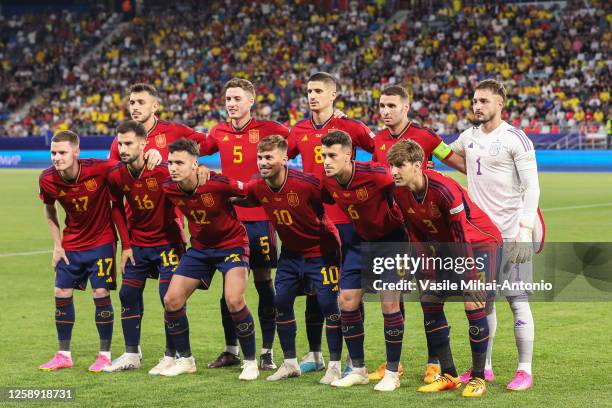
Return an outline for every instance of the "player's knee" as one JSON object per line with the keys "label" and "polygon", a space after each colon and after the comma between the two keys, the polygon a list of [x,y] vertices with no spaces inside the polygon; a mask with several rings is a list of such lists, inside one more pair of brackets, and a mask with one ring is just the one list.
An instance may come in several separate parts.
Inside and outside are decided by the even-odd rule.
{"label": "player's knee", "polygon": [[381,302],[381,307],[382,313],[386,314],[390,314],[395,313],[400,311],[399,302],[400,301],[389,301],[391,302],[383,301],[385,302]]}
{"label": "player's knee", "polygon": [[229,310],[232,313],[239,311],[243,309],[245,305],[244,296],[241,294],[227,294],[226,292],[225,299],[226,303]]}
{"label": "player's knee", "polygon": [[132,301],[138,298],[139,292],[136,288],[123,284],[119,292],[119,297],[122,304],[131,302]]}
{"label": "player's knee", "polygon": [[56,297],[64,298],[71,297],[73,293],[73,289],[62,288],[58,288],[56,287],[54,291]]}
{"label": "player's knee", "polygon": [[171,293],[167,293],[163,300],[165,310],[168,311],[174,311],[178,310],[183,306],[184,302],[184,301],[177,296]]}
{"label": "player's knee", "polygon": [[275,308],[279,311],[284,311],[292,307],[292,304],[290,296],[281,292],[277,292],[274,300]]}
{"label": "player's knee", "polygon": [[253,273],[254,281],[257,282],[266,281],[271,279],[271,269],[269,268],[255,268],[254,270],[253,268]]}
{"label": "player's knee", "polygon": [[342,292],[339,297],[339,304],[341,309],[349,311],[355,310],[359,308],[360,301],[359,297],[349,292]]}
{"label": "player's knee", "polygon": [[105,297],[110,295],[110,293],[107,289],[103,288],[97,288],[93,289],[93,296],[94,298],[98,298]]}

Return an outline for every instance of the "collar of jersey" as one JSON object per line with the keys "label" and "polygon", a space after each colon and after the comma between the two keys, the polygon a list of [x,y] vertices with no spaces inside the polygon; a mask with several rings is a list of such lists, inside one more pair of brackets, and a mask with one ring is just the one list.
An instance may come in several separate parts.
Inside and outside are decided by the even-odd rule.
{"label": "collar of jersey", "polygon": [[240,132],[247,128],[251,123],[253,121],[253,117],[252,116],[249,120],[243,127],[239,128],[234,127],[230,119],[230,127],[231,127],[233,131]]}
{"label": "collar of jersey", "polygon": [[334,117],[332,113],[332,116],[322,124],[321,125],[317,125],[314,121],[314,115],[311,115],[310,120],[313,127],[317,130],[319,130],[325,127],[333,118]]}
{"label": "collar of jersey", "polygon": [[264,182],[270,191],[274,193],[281,193],[287,183],[288,178],[289,170],[286,166],[284,166],[286,170],[285,175],[284,181],[278,189],[274,189],[268,185],[268,183],[264,181]]}
{"label": "collar of jersey", "polygon": [[394,135],[389,129],[389,133],[391,137],[391,138],[395,139],[399,138],[411,127],[412,123],[412,122],[410,119],[408,123],[397,135]]}

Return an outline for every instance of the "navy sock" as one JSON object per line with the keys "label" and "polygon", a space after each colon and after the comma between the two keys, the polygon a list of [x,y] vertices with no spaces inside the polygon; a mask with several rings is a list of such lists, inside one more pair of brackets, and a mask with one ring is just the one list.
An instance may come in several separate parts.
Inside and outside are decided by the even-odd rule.
{"label": "navy sock", "polygon": [[256,345],[254,325],[254,320],[247,306],[246,306],[241,310],[230,315],[235,325],[236,333],[240,343],[245,360],[254,360],[256,352]]}
{"label": "navy sock", "polygon": [[278,309],[278,315],[276,321],[277,330],[279,339],[284,356],[285,359],[296,358],[296,337],[297,327],[293,310],[292,308],[288,310],[282,310]]}
{"label": "navy sock", "polygon": [[174,345],[180,357],[190,357],[191,355],[189,333],[189,324],[185,307],[183,307],[176,311],[165,311],[165,315],[164,318],[166,327]]}
{"label": "navy sock", "polygon": [[384,320],[384,332],[386,348],[387,362],[387,370],[397,372],[399,365],[401,354],[404,330],[404,318],[401,311],[389,314],[383,314]]}
{"label": "navy sock", "polygon": [[[175,357],[176,353],[176,350],[173,344],[172,337],[169,333],[168,329],[164,323],[164,328],[166,343],[166,347],[164,355],[171,357]],[[170,282],[160,279],[159,286],[159,295],[163,307],[164,305],[163,300],[168,289]]]}
{"label": "navy sock", "polygon": [[486,359],[486,354],[489,336],[489,331],[485,308],[478,309],[469,311],[465,310],[469,323],[469,332],[470,344],[472,352],[472,377],[476,377],[484,379],[484,374]]}
{"label": "navy sock", "polygon": [[450,347],[450,327],[445,316],[442,303],[436,303],[422,302],[421,305],[424,316],[425,331],[429,341],[440,362],[441,369],[442,373],[447,373],[456,378],[457,374]]}
{"label": "navy sock", "polygon": [[325,317],[320,307],[316,296],[307,295],[306,299],[305,318],[306,332],[309,345],[309,350],[312,352],[320,352],[321,348],[323,324],[325,320]]}
{"label": "navy sock", "polygon": [[337,312],[326,316],[325,320],[326,332],[326,336],[330,357],[329,356],[330,361],[340,361],[342,353],[342,329],[340,320],[340,316],[339,312]]}
{"label": "navy sock", "polygon": [[225,344],[229,346],[238,346],[238,339],[236,333],[235,325],[232,319],[231,314],[228,308],[223,293],[220,301],[220,305],[222,322],[223,330],[224,330]]}
{"label": "navy sock", "polygon": [[65,298],[55,297],[55,321],[59,344],[59,350],[66,351],[70,351],[70,346],[72,330],[74,325],[75,317],[75,310],[72,295],[71,297]]}
{"label": "navy sock", "polygon": [[258,316],[262,334],[262,348],[272,349],[276,328],[275,292],[272,280],[267,280],[265,281],[255,281],[255,287],[259,295],[258,312]]}
{"label": "navy sock", "polygon": [[131,353],[137,353],[140,342],[141,310],[141,290],[144,285],[144,281],[132,279],[123,279],[121,288],[119,293],[121,302],[121,320],[125,344],[126,352]]}
{"label": "navy sock", "polygon": [[114,312],[110,296],[111,295],[100,298],[94,298],[95,310],[95,321],[99,335],[100,341],[100,351],[110,351],[113,331]]}
{"label": "navy sock", "polygon": [[341,317],[342,331],[353,366],[357,368],[363,367],[365,366],[364,357],[364,326],[360,310],[350,311],[342,311],[341,313]]}

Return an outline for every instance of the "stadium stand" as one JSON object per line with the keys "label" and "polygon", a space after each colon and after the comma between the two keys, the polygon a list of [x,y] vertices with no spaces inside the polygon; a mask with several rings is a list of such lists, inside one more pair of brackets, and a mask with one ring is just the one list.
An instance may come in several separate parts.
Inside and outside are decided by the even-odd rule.
{"label": "stadium stand", "polygon": [[[303,79],[316,70],[334,71],[343,82],[337,107],[374,127],[381,126],[375,105],[382,86],[399,82],[413,91],[412,116],[441,133],[457,133],[470,125],[470,100],[475,82],[491,75],[504,80],[510,92],[504,119],[532,134],[578,133],[602,138],[604,146],[611,115],[610,90],[612,2],[594,0],[481,6],[457,0],[442,8],[415,7],[398,11],[399,22],[388,23],[395,10],[386,2],[350,2],[341,10],[322,11],[311,4],[216,2],[204,5],[196,2],[177,2],[168,13],[152,6],[127,24],[116,23],[117,39],[105,46],[92,62],[80,66],[74,56],[100,39],[100,25],[109,16],[99,12],[93,20],[84,22],[79,16],[59,16],[68,44],[45,55],[43,67],[31,63],[45,48],[43,42],[30,46],[30,53],[19,54],[14,41],[30,42],[30,31],[23,27],[21,36],[15,34],[15,17],[0,19],[3,78],[0,94],[0,132],[13,136],[38,135],[47,131],[69,127],[82,135],[106,134],[125,116],[124,101],[126,86],[137,81],[151,81],[161,90],[163,103],[162,117],[205,130],[224,116],[220,99],[221,83],[233,76],[247,77],[257,85],[257,116],[277,119],[290,125],[301,118],[306,110]],[[28,112],[9,125],[8,114],[38,93]],[[26,16],[17,20],[44,33],[45,28],[36,24],[38,16]],[[33,69],[30,80],[9,80],[28,68]]]}

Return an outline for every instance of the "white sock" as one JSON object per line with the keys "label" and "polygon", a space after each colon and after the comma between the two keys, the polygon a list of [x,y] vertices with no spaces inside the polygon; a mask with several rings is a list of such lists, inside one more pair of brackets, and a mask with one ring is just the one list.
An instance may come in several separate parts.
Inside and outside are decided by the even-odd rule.
{"label": "white sock", "polygon": [[57,351],[61,354],[69,358],[71,358],[71,351],[67,351],[61,350],[59,351]]}
{"label": "white sock", "polygon": [[487,320],[489,331],[489,336],[486,356],[485,369],[488,370],[492,370],[492,357],[493,341],[496,333],[497,323],[495,303],[493,301],[490,307],[491,307],[490,314],[487,314]]}
{"label": "white sock", "polygon": [[124,353],[126,356],[135,357],[139,357],[139,353],[126,353],[128,352]]}
{"label": "white sock", "polygon": [[238,354],[239,356],[239,346],[230,345],[226,345],[226,349],[225,351],[237,356]]}
{"label": "white sock", "polygon": [[284,359],[285,364],[293,368],[297,368],[298,367],[298,363],[297,358],[292,358],[288,359]]}
{"label": "white sock", "polygon": [[111,352],[109,351],[100,351],[99,354],[104,356],[108,358],[110,361],[111,359]]}
{"label": "white sock", "polygon": [[513,314],[514,320],[514,331],[516,344],[518,352],[518,366],[517,370],[522,370],[531,375],[531,370],[535,332],[534,322],[531,310],[527,298],[523,297],[519,298],[508,298]]}
{"label": "white sock", "polygon": [[261,355],[268,353],[270,353],[273,351],[270,349],[266,348],[262,348],[261,351]]}

